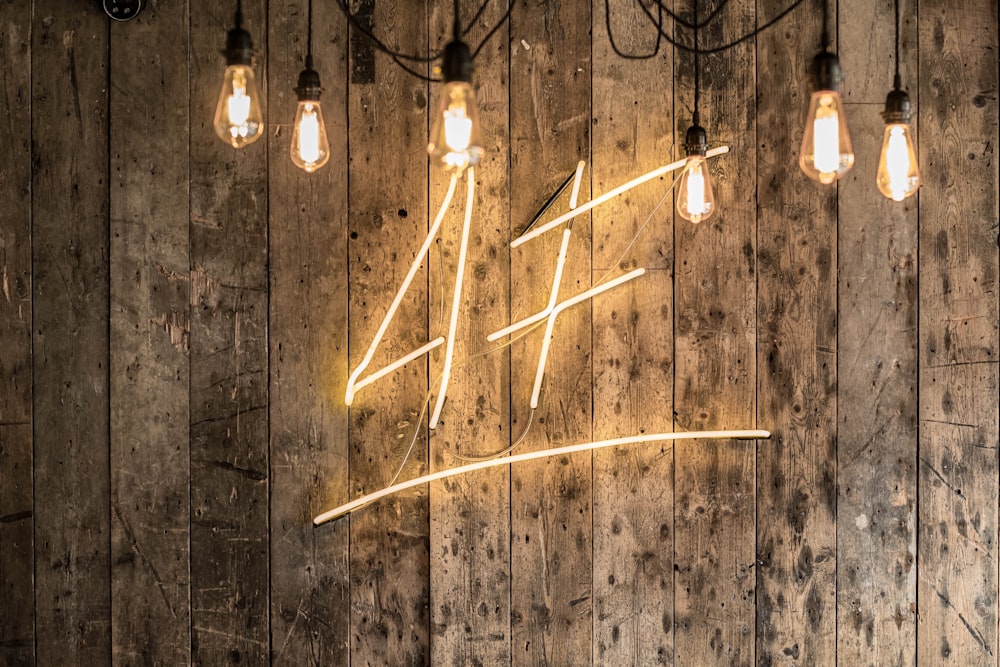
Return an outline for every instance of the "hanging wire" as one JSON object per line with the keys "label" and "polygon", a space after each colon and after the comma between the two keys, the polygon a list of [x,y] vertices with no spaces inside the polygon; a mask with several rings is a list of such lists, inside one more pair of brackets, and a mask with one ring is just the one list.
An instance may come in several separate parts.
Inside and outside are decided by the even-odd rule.
{"label": "hanging wire", "polygon": [[305,65],[307,69],[313,69],[312,44],[313,7],[313,0],[308,0],[307,21],[307,49]]}
{"label": "hanging wire", "polygon": [[657,56],[660,50],[662,38],[662,19],[664,11],[662,5],[658,4],[657,21],[656,25],[657,29],[657,38],[654,49],[651,53],[641,54],[631,54],[623,52],[616,44],[613,33],[611,23],[610,0],[605,0],[605,21],[606,29],[610,45],[613,51],[618,57],[629,60],[643,60],[650,59]]}
{"label": "hanging wire", "polygon": [[823,14],[822,18],[821,49],[822,50],[826,51],[830,42],[829,25],[829,0],[822,0],[822,8]]}
{"label": "hanging wire", "polygon": [[[655,0],[659,10],[666,14],[677,24],[687,29],[692,30],[704,28],[713,21],[716,16],[727,6],[730,0],[721,0],[713,11],[700,23],[698,21],[690,22],[680,15],[674,12],[664,4],[663,0]],[[641,3],[642,0],[636,0]]]}
{"label": "hanging wire", "polygon": [[[336,4],[353,28],[369,39],[376,50],[388,56],[402,69],[409,74],[421,80],[432,82],[440,82],[441,78],[429,76],[418,71],[404,61],[419,63],[428,63],[438,59],[442,56],[444,50],[437,50],[424,55],[410,54],[392,49],[375,35],[373,31],[363,24],[350,9],[347,0],[337,0]],[[467,26],[462,30],[459,22],[458,5],[458,0],[455,0],[455,17],[457,30],[453,30],[453,34],[456,40],[471,31],[488,6],[491,0],[484,0]],[[473,58],[477,56],[489,41],[509,18],[514,6],[514,0],[509,0],[507,9],[503,15],[493,26],[472,52]]]}
{"label": "hanging wire", "polygon": [[[489,31],[472,53],[473,59],[478,55],[489,41],[501,27],[505,23],[509,20],[514,7],[515,0],[508,0],[508,7],[505,13]],[[482,10],[477,15],[481,14]]]}
{"label": "hanging wire", "polygon": [[[722,45],[708,48],[696,48],[689,46],[667,34],[662,27],[658,28],[665,41],[679,50],[690,53],[696,52],[700,55],[710,55],[728,50],[744,42],[757,36],[779,22],[805,1],[803,0],[795,0],[771,20],[742,36]],[[657,20],[651,11],[640,2],[639,5],[651,23],[656,25]]]}
{"label": "hanging wire", "polygon": [[700,125],[699,107],[700,103],[700,65],[698,49],[699,45],[698,12],[698,0],[693,0],[693,15],[695,28],[693,30],[694,58],[694,102],[692,120],[692,124],[696,126]]}
{"label": "hanging wire", "polygon": [[894,88],[897,90],[901,89],[900,60],[900,0],[895,0],[895,63]]}

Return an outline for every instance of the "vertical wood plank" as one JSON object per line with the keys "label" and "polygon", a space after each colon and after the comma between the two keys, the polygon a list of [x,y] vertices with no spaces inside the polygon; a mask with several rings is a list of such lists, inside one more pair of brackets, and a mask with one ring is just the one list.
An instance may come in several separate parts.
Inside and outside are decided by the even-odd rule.
{"label": "vertical wood plank", "polygon": [[[592,457],[587,453],[519,465],[511,471],[511,558],[513,566],[511,591],[512,659],[513,664],[568,664],[592,653]],[[534,4],[518,3],[512,15],[510,105],[511,139],[511,229],[516,235],[582,158],[589,161],[591,80],[590,5],[586,2]],[[514,344],[511,353],[512,438],[517,439],[534,419],[519,452],[585,441],[592,438],[591,345],[591,320],[589,303],[562,313],[556,326],[538,409],[532,416],[529,401],[544,329],[538,329]],[[543,309],[554,269],[561,233],[551,232],[512,253],[510,314],[513,322]],[[560,293],[565,299],[586,289],[590,283],[590,216],[576,218]],[[589,186],[583,184],[581,202],[589,199]]]}
{"label": "vertical wood plank", "polygon": [[[917,436],[916,348],[917,344],[917,198],[898,203],[885,199],[874,186],[884,127],[880,112],[894,79],[894,2],[873,3],[851,0],[840,3],[839,18],[845,77],[844,96],[856,157],[854,168],[840,183],[838,222],[840,281],[840,343],[838,347],[838,568],[838,659],[849,664],[913,665],[916,657],[917,566],[916,562]],[[901,74],[917,109],[915,3],[901,2],[902,23],[901,44]]]}
{"label": "vertical wood plank", "polygon": [[998,334],[997,167],[998,117],[997,2],[964,3],[960,12],[949,2],[922,0],[918,5],[920,56],[918,135],[923,187],[919,195],[919,525],[918,544],[920,620],[917,637],[920,664],[997,665],[998,656],[998,556],[997,552],[998,426]]}
{"label": "vertical wood plank", "polygon": [[[758,99],[757,185],[758,291],[758,425],[772,431],[771,439],[757,444],[757,664],[832,664],[837,656],[836,584],[837,420],[837,297],[836,186],[822,186],[809,180],[799,169],[798,158],[806,109],[812,90],[811,60],[819,48],[822,17],[818,4],[807,4],[758,37],[757,95]],[[758,24],[763,24],[788,6],[784,2],[758,2]]]}
{"label": "vertical wood plank", "polygon": [[0,664],[26,665],[34,663],[32,427],[31,177],[31,14],[20,10],[12,0],[0,4],[0,57],[4,63],[4,75],[0,84],[0,117],[7,119],[8,129],[0,133],[0,180],[6,187],[0,191],[0,481],[0,585],[0,599],[4,599],[4,612],[0,617]]}
{"label": "vertical wood plank", "polygon": [[[710,163],[718,211],[711,220],[695,226],[675,215],[675,420],[678,430],[750,427],[755,420],[755,229],[756,199],[753,187],[756,128],[754,82],[756,63],[752,40],[725,52],[701,58],[701,118],[711,143],[729,144],[731,153]],[[753,443],[725,441],[688,441],[675,445],[675,661],[679,664],[754,665],[755,456]],[[701,45],[722,44],[755,28],[755,3],[741,0],[729,4],[701,33]],[[677,58],[675,70],[675,128],[680,139],[690,124],[693,99],[694,58],[687,53]],[[693,17],[691,2],[677,3],[682,16]]]}
{"label": "vertical wood plank", "polygon": [[32,262],[34,415],[40,415],[34,434],[36,617],[36,661],[40,664],[105,664],[111,661],[108,349],[108,38],[107,20],[98,6],[57,0],[39,0],[33,7],[32,46]]}
{"label": "vertical wood plank", "polygon": [[189,77],[186,49],[176,48],[188,41],[188,10],[186,4],[164,11],[153,5],[129,23],[111,23],[111,63],[110,110],[110,146],[113,183],[110,194],[111,238],[111,448],[112,646],[114,661],[186,663],[190,655],[189,525],[190,521],[189,459],[189,318],[188,191]]}
{"label": "vertical wood plank", "polygon": [[345,665],[349,663],[348,521],[313,528],[311,517],[347,500],[347,410],[342,401],[347,374],[347,30],[345,18],[331,3],[314,2],[313,50],[316,69],[325,89],[320,101],[332,151],[328,165],[309,175],[290,162],[290,139],[297,103],[294,87],[304,64],[307,24],[307,0],[290,4],[269,4],[269,107],[272,130],[269,134],[268,190],[270,243],[270,438],[271,510],[270,514],[272,663],[278,665]]}
{"label": "vertical wood plank", "polygon": [[[352,29],[348,123],[350,147],[349,182],[350,370],[360,362],[427,232],[427,84],[404,72],[383,54],[373,52],[368,39]],[[428,501],[425,487],[366,507],[350,517],[351,619],[351,663],[413,665],[429,661],[429,608]],[[419,418],[427,387],[427,360],[420,359],[358,393],[350,410],[350,491],[352,498],[385,486],[397,471],[416,429],[417,440],[400,480],[423,473],[427,464],[426,424]],[[425,3],[395,3],[378,0],[362,0],[352,5],[355,11],[388,45],[410,53],[427,44],[427,21]],[[422,258],[425,267],[411,286],[370,368],[377,368],[421,346],[427,339],[427,258]]]}
{"label": "vertical wood plank", "polygon": [[[507,348],[479,356],[485,350],[497,347],[485,336],[507,325],[510,284],[508,85],[509,26],[504,26],[490,39],[476,59],[474,80],[486,152],[476,171],[477,190],[466,264],[454,362],[445,407],[430,443],[432,468],[439,470],[464,463],[456,456],[481,456],[501,451],[510,445],[510,362]],[[430,535],[431,663],[445,665],[510,665],[510,469],[494,468],[430,486]],[[430,259],[430,337],[447,336],[465,207],[467,178],[463,178]],[[434,2],[430,22],[429,43],[435,51],[451,40],[452,1]],[[491,3],[463,38],[474,50],[506,11],[504,3]],[[430,209],[434,215],[446,191],[449,177],[435,170],[431,172]],[[463,27],[468,25],[482,3],[468,0],[460,4]],[[443,350],[439,347],[431,356],[431,382],[438,379],[443,367]],[[431,86],[430,113],[438,111],[441,85]]]}
{"label": "vertical wood plank", "polygon": [[[197,663],[216,664],[235,662],[263,663],[269,657],[268,592],[268,484],[267,223],[266,140],[236,151],[217,139],[211,125],[225,66],[219,51],[233,20],[234,3],[191,4],[191,134],[190,297],[191,319],[190,377],[192,660]],[[246,29],[252,34],[256,51],[255,72],[262,98],[266,100],[266,40],[264,1],[243,2]]]}
{"label": "vertical wood plank", "polygon": [[[594,435],[595,439],[673,430],[673,229],[661,221],[672,218],[671,176],[640,188],[593,211],[593,283],[639,266],[647,268],[646,275],[601,297],[593,305],[594,371]],[[673,448],[650,446],[594,451],[594,613],[593,664],[665,665],[673,660]],[[596,196],[674,159],[673,124],[672,48],[662,39],[641,9],[626,3],[612,3],[609,17],[615,45],[628,54],[658,54],[647,60],[624,60],[613,52],[607,31],[604,0],[592,2],[593,64],[593,183]]]}

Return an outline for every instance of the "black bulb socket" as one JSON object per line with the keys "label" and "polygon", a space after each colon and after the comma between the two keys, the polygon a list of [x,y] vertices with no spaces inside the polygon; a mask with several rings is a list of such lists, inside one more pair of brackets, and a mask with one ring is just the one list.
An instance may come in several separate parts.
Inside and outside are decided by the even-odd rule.
{"label": "black bulb socket", "polygon": [[843,72],[837,55],[824,50],[814,58],[813,67],[814,84],[816,90],[830,90],[839,92],[840,86],[843,80]]}
{"label": "black bulb socket", "polygon": [[300,72],[295,90],[299,101],[319,101],[322,90],[319,74],[314,70],[311,56],[307,56],[305,69]]}
{"label": "black bulb socket", "polygon": [[253,53],[253,46],[250,34],[244,29],[240,25],[238,21],[236,26],[227,32],[226,46],[223,52],[225,56],[227,66],[242,65],[248,66],[252,65]]}
{"label": "black bulb socket", "polygon": [[441,70],[444,83],[459,82],[471,83],[474,70],[473,58],[468,45],[458,39],[446,44],[443,55]]}
{"label": "black bulb socket", "polygon": [[912,116],[912,106],[908,95],[906,91],[896,87],[887,94],[884,110],[882,116],[886,124],[908,123]]}
{"label": "black bulb socket", "polygon": [[689,157],[698,155],[704,157],[707,151],[707,134],[704,128],[696,123],[689,127],[686,133],[685,142],[686,155]]}

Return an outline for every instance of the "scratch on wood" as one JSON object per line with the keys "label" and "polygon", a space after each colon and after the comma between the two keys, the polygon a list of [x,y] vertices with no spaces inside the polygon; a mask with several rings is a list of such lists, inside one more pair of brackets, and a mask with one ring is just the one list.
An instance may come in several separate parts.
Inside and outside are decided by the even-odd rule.
{"label": "scratch on wood", "polygon": [[941,481],[959,497],[966,501],[966,497],[962,494],[961,490],[952,485],[949,481],[945,479],[941,473],[925,458],[921,458],[921,460]]}
{"label": "scratch on wood", "polygon": [[117,497],[113,504],[113,509],[132,550],[142,561],[149,570],[155,581],[165,605],[170,613],[172,618],[178,618],[168,597],[165,586],[154,564],[145,554],[141,549],[133,531],[120,509]]}
{"label": "scratch on wood", "polygon": [[8,303],[11,303],[8,275],[8,270],[6,265],[4,265],[2,275],[2,287],[4,295]]}
{"label": "scratch on wood", "polygon": [[82,127],[82,115],[79,97],[79,90],[76,70],[74,44],[75,31],[68,30],[63,32],[63,44],[66,49],[70,73],[70,81],[72,93],[74,110],[78,124]]}
{"label": "scratch on wood", "polygon": [[218,285],[207,273],[204,269],[197,267],[191,270],[190,279],[190,306],[197,306],[203,301],[212,305],[216,300],[217,289]]}
{"label": "scratch on wood", "polygon": [[171,344],[179,351],[184,352],[188,350],[190,334],[190,322],[185,320],[179,319],[177,313],[168,314],[164,313],[159,318],[150,318],[150,323],[160,327],[168,334]]}
{"label": "scratch on wood", "polygon": [[972,626],[958,609],[953,604],[948,597],[940,592],[935,585],[934,589],[940,600],[950,609],[956,613],[959,619],[973,638],[980,644],[983,649],[989,656],[994,656],[981,633]]}

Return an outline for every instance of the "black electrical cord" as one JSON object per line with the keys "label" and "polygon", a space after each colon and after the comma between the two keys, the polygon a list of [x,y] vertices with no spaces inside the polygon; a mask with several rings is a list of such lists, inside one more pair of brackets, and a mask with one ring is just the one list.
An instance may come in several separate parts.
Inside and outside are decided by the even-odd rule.
{"label": "black electrical cord", "polygon": [[[795,0],[771,20],[742,36],[725,44],[709,48],[696,48],[687,45],[675,39],[659,28],[664,40],[679,50],[691,53],[696,52],[700,55],[710,55],[728,50],[744,42],[757,36],[780,21],[792,11],[804,2],[804,0]],[[645,5],[639,2],[639,5],[651,23],[656,24],[656,18]]]}
{"label": "black electrical cord", "polygon": [[[438,59],[443,55],[443,50],[439,50],[423,55],[409,54],[392,49],[383,42],[356,17],[350,10],[347,0],[337,0],[336,4],[353,28],[368,38],[378,51],[388,56],[402,69],[413,76],[422,80],[433,82],[440,82],[440,78],[428,76],[414,69],[402,61],[407,61],[419,63],[428,63]],[[484,48],[487,43],[510,17],[514,6],[514,0],[509,0],[507,10],[473,51],[473,58]],[[490,0],[484,0],[470,22],[464,29],[453,31],[456,38],[466,34],[471,31],[488,6]],[[456,0],[456,25],[460,26],[457,11],[458,0]]]}
{"label": "black electrical cord", "polygon": [[[713,11],[701,22],[696,21],[690,22],[680,15],[674,12],[664,4],[663,0],[655,0],[659,10],[666,14],[677,24],[687,29],[692,30],[704,28],[713,21],[717,14],[723,10],[731,0],[721,0]],[[641,4],[641,0],[636,0]]]}
{"label": "black electrical cord", "polygon": [[[478,55],[489,41],[501,27],[505,23],[509,20],[514,7],[515,0],[508,0],[508,7],[505,13],[489,31],[473,51],[472,54],[473,59]],[[481,10],[477,15],[481,14]]]}
{"label": "black electrical cord", "polygon": [[308,68],[312,68],[312,36],[313,14],[313,0],[308,0],[307,27],[307,43],[306,66]]}
{"label": "black electrical cord", "polygon": [[899,0],[895,0],[895,63],[894,88],[898,90],[901,88],[900,61],[900,4]]}
{"label": "black electrical cord", "polygon": [[821,51],[827,50],[830,41],[829,28],[829,20],[828,16],[829,12],[829,4],[828,0],[822,0],[822,22],[821,43],[820,47]]}
{"label": "black electrical cord", "polygon": [[[692,120],[692,124],[696,126],[700,125],[699,105],[700,103],[700,77],[699,46],[699,30],[696,26],[693,30],[694,56],[694,102]],[[694,25],[698,26],[698,0],[692,0]]]}
{"label": "black electrical cord", "polygon": [[622,51],[617,45],[614,38],[611,25],[610,12],[610,0],[605,0],[605,21],[606,29],[610,45],[613,51],[618,57],[629,60],[646,60],[657,56],[660,50],[662,38],[662,23],[663,9],[658,2],[657,31],[657,38],[655,46],[651,53],[641,54],[629,54]]}

